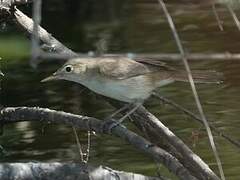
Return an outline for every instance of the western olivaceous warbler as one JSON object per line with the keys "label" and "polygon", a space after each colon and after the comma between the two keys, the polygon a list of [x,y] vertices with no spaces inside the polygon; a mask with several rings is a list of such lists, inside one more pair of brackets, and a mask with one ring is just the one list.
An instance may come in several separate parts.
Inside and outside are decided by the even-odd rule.
{"label": "western olivaceous warbler", "polygon": [[[135,106],[118,121],[121,122],[138,108],[152,93],[155,89],[177,81],[188,82],[187,72],[184,70],[180,70],[167,65],[167,64],[160,61],[154,61],[154,63],[149,60],[138,62],[129,58],[117,57],[98,57],[96,58],[76,58],[68,60],[63,66],[50,76],[42,80],[42,82],[61,79],[76,82],[99,94],[130,104]],[[192,70],[192,75],[195,83],[220,83],[222,78],[222,74],[214,71],[198,70]],[[118,113],[127,107],[127,105],[116,112]]]}

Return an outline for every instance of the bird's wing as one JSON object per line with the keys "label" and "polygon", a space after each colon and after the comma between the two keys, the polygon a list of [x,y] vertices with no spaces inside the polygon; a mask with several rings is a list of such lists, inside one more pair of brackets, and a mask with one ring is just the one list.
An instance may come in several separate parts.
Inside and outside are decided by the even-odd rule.
{"label": "bird's wing", "polygon": [[149,66],[153,68],[163,69],[168,70],[176,70],[175,67],[171,66],[165,62],[162,61],[158,59],[146,57],[137,57],[135,58],[134,59],[134,60],[141,63]]}
{"label": "bird's wing", "polygon": [[102,59],[98,64],[100,74],[101,74],[110,78],[122,80],[123,79],[125,79],[140,75],[146,74],[151,72],[149,68],[143,64],[137,62],[128,58],[114,59],[108,58],[106,59]]}

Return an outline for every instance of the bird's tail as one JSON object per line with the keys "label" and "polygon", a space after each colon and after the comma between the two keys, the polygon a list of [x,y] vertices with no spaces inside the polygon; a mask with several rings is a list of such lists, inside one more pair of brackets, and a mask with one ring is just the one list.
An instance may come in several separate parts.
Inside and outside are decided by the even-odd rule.
{"label": "bird's tail", "polygon": [[[219,84],[223,82],[223,74],[215,71],[201,70],[192,70],[192,75],[194,82],[199,83],[214,83]],[[178,71],[174,73],[174,80],[177,81],[188,82],[188,78],[187,73],[186,71]]]}

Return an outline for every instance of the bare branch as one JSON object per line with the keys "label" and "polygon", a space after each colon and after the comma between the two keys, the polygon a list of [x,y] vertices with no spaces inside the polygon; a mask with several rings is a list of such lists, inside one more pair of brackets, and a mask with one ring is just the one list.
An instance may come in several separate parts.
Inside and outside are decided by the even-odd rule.
{"label": "bare branch", "polygon": [[32,2],[32,0],[1,0],[0,3],[0,7],[1,5],[7,8],[12,7],[10,6],[25,4]]}
{"label": "bare branch", "polygon": [[161,180],[156,177],[150,177],[138,174],[133,173],[114,170],[110,168],[102,166],[94,167],[82,163],[61,163],[55,162],[53,163],[4,163],[0,164],[0,179],[13,179],[24,180],[28,179],[51,180],[60,180],[64,179],[73,180],[93,180],[116,179],[140,180],[138,179],[146,180]]}
{"label": "bare branch", "polygon": [[161,121],[143,107],[141,107],[136,111],[138,112],[134,114],[135,116],[134,120],[137,121],[142,121],[152,126],[157,133],[155,134],[160,138],[162,138],[166,140],[169,144],[175,148],[178,153],[180,153],[184,160],[183,159],[185,167],[191,166],[190,170],[193,170],[196,174],[196,170],[199,179],[208,179],[219,180],[219,179],[216,175],[203,160],[192,151],[187,145],[165,126],[161,122]]}
{"label": "bare branch", "polygon": [[[48,51],[53,52],[60,54],[66,54],[70,56],[76,56],[76,53],[75,53],[71,50],[65,46],[60,42],[56,39],[44,29],[40,26],[38,26],[38,32],[39,38],[46,46]],[[13,15],[14,15],[16,22],[19,25],[26,31],[30,34],[33,34],[33,20],[16,8]]]}
{"label": "bare branch", "polygon": [[[45,121],[53,123],[60,123],[73,126],[82,130],[93,131],[100,133],[108,133],[110,128],[114,122],[107,123],[99,120],[95,118],[72,114],[63,112],[59,112],[54,110],[40,108],[20,107],[11,107],[7,108],[3,108],[0,112],[0,124],[5,124],[18,122],[23,121]],[[170,154],[164,150],[154,145],[150,142],[123,126],[117,126],[112,129],[111,134],[120,138],[128,142],[136,148],[151,156],[155,161],[161,163],[167,167],[170,171],[178,177],[183,180],[195,180],[196,178],[192,176],[186,168],[174,157]],[[198,157],[196,154],[194,158]]]}
{"label": "bare branch", "polygon": [[217,22],[218,26],[221,31],[224,31],[223,26],[223,24],[220,18],[216,9],[216,7],[215,3],[212,3],[212,9]]}
{"label": "bare branch", "polygon": [[30,62],[31,66],[36,67],[37,65],[36,60],[40,52],[40,40],[38,32],[39,32],[39,26],[41,23],[41,14],[42,4],[42,0],[35,0],[33,3],[33,32],[31,36],[31,47],[32,57]]}
{"label": "bare branch", "polygon": [[72,125],[72,130],[73,130],[76,141],[76,142],[78,149],[79,154],[81,162],[85,162],[84,157],[83,151],[82,148],[78,135],[75,127],[73,126]]}
{"label": "bare branch", "polygon": [[236,14],[233,9],[229,3],[225,3],[227,8],[231,15],[233,19],[235,24],[239,31],[240,31],[240,22]]}
{"label": "bare branch", "polygon": [[[178,61],[182,59],[182,57],[180,54],[170,53],[161,53],[155,54],[151,53],[151,54],[144,53],[140,53],[136,54],[132,53],[127,54],[125,53],[118,53],[114,54],[105,54],[101,56],[106,57],[129,57],[139,59],[151,59],[155,60],[174,61]],[[209,54],[203,53],[193,53],[187,54],[186,52],[185,56],[190,60],[195,61],[204,60],[208,61],[213,60],[240,60],[240,54],[238,53],[231,53],[227,52],[225,53],[213,53]],[[64,60],[68,59],[73,57],[73,56],[65,54],[49,53],[41,53],[39,56],[43,58],[48,58]],[[76,56],[79,57],[89,57],[89,55],[87,54],[77,53]]]}

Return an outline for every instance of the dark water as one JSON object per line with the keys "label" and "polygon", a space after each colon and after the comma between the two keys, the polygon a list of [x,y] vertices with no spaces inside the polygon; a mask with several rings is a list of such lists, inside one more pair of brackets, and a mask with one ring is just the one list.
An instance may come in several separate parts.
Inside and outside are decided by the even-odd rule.
{"label": "dark water", "polygon": [[[178,52],[167,24],[161,10],[155,0],[148,3],[139,0],[130,2],[126,1],[105,1],[101,4],[90,1],[85,2],[80,1],[74,5],[68,5],[66,9],[63,2],[52,1],[44,5],[43,18],[43,26],[61,41],[73,49],[80,52],[87,52],[95,49],[96,42],[104,38],[107,42],[109,52],[157,53],[174,53]],[[102,118],[110,114],[115,109],[108,104],[104,97],[99,96],[80,86],[70,82],[61,81],[41,84],[40,80],[52,73],[59,65],[46,63],[33,70],[29,65],[29,42],[19,31],[15,32],[13,27],[7,25],[7,29],[3,28],[0,36],[1,70],[6,74],[1,83],[0,99],[3,106],[34,106],[47,107],[58,110]],[[73,161],[78,159],[78,155],[74,135],[71,127],[61,125],[24,122],[5,126],[4,133],[0,138],[0,144],[5,149],[0,158],[1,162],[15,162],[42,161],[46,162],[59,161]],[[171,1],[169,8],[174,19],[187,52],[239,52],[240,42],[240,33],[235,26],[227,9],[222,6],[217,7],[220,16],[224,24],[224,32],[219,30],[213,13],[210,6],[206,4],[184,3],[177,1]],[[216,70],[223,73],[225,77],[224,85],[198,85],[197,87],[204,110],[210,122],[224,132],[239,140],[240,136],[240,108],[240,78],[239,73],[240,61],[198,61],[190,64],[195,68]],[[131,171],[148,175],[156,175],[157,166],[151,159],[117,138],[106,136],[98,135],[92,137],[90,163],[98,165],[102,164],[120,170]],[[146,103],[146,107],[164,121],[162,122],[180,137],[217,172],[217,167],[211,151],[205,131],[201,128],[199,139],[194,146],[191,136],[193,131],[199,130],[200,126],[195,121],[167,105],[163,105],[155,99],[149,99]],[[230,144],[222,138],[215,136],[216,141],[227,179],[236,180],[240,179],[240,156],[239,149]],[[158,90],[161,94],[174,100],[183,106],[197,113],[196,107],[188,84],[176,83]],[[83,146],[86,146],[87,136],[85,132],[79,132]],[[239,16],[240,10],[236,9]],[[161,171],[166,171],[162,166]]]}

